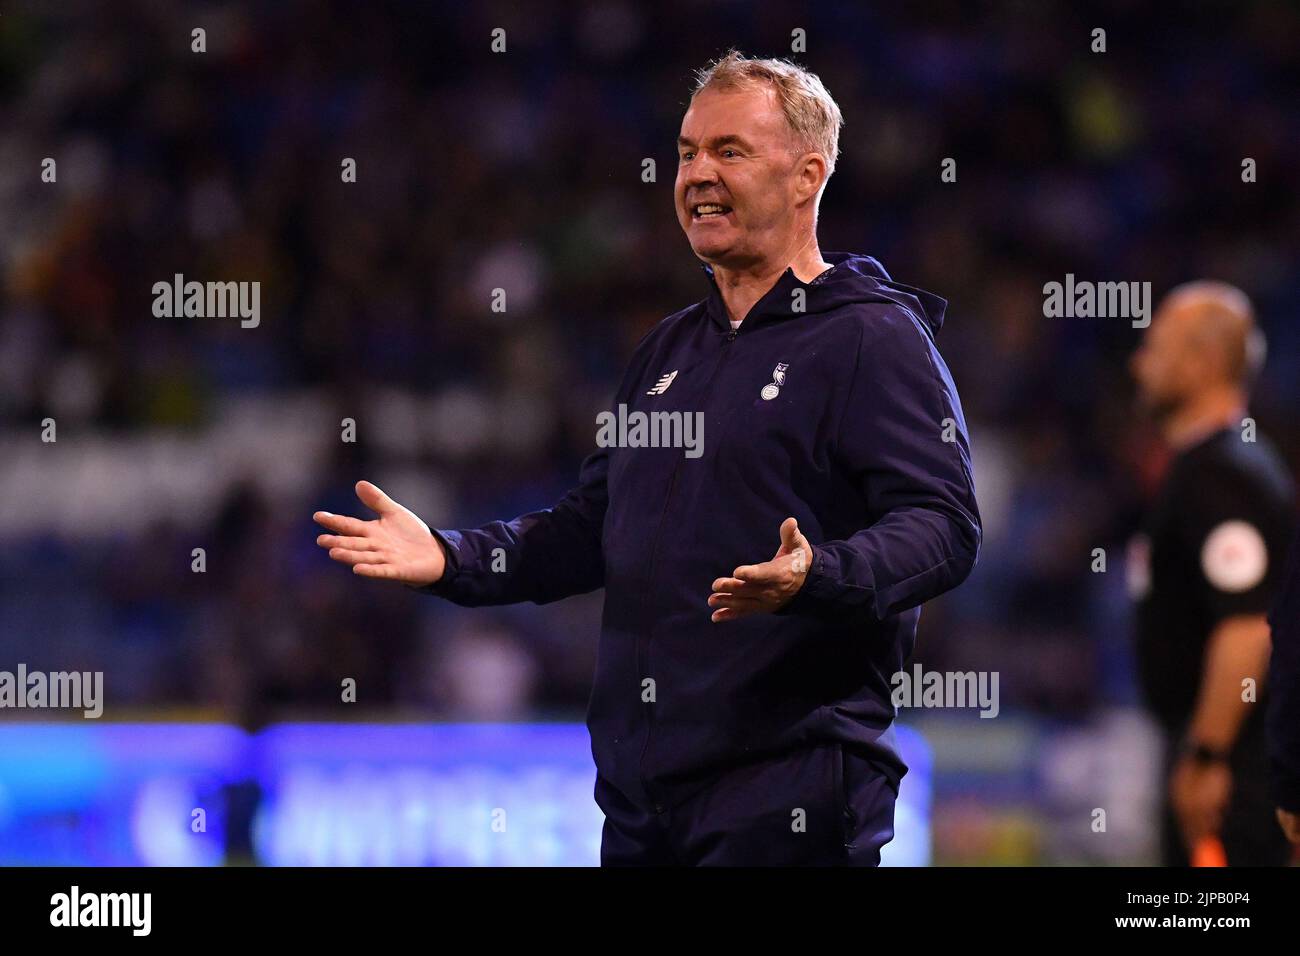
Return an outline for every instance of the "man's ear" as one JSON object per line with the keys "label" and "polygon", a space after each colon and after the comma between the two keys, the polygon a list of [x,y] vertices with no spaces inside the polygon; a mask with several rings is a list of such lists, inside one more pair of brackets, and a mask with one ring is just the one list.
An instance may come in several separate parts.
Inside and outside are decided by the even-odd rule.
{"label": "man's ear", "polygon": [[827,165],[824,158],[819,153],[809,152],[801,155],[797,161],[796,197],[800,204],[810,199],[815,199],[827,179]]}

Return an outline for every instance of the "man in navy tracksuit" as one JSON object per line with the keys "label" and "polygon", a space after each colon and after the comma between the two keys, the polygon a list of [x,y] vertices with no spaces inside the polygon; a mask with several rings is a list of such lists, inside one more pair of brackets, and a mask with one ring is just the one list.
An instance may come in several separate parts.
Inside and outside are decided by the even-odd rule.
{"label": "man in navy tracksuit", "polygon": [[[874,864],[893,833],[893,808],[905,767],[895,746],[890,681],[911,655],[921,603],[961,583],[975,563],[981,536],[965,424],[956,389],[933,340],[943,320],[944,300],[893,281],[873,258],[820,252],[815,239],[816,205],[838,152],[839,111],[816,77],[785,61],[749,60],[732,53],[702,72],[679,138],[677,213],[695,254],[706,263],[707,298],[659,323],[638,345],[611,406],[620,423],[583,464],[578,485],[553,508],[475,529],[435,531],[365,481],[357,494],[381,516],[370,522],[317,512],[331,556],[367,576],[397,580],[465,606],[551,601],[605,587],[605,605],[588,719],[597,774],[595,797],[606,816],[601,855],[603,864]],[[635,422],[663,422],[651,440]]]}

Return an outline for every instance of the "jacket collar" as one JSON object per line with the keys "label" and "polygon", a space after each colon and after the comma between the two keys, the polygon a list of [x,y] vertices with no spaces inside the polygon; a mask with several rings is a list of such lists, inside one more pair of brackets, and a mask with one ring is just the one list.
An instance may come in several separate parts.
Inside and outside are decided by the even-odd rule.
{"label": "jacket collar", "polygon": [[[742,322],[742,327],[759,324],[755,321],[767,318],[789,318],[795,315],[790,308],[792,291],[797,288],[810,289],[832,275],[843,261],[849,257],[845,254],[822,253],[823,260],[831,263],[831,267],[807,283],[799,279],[788,266],[771,288],[757,300]],[[713,324],[725,333],[731,331],[725,305],[711,265],[707,263],[700,263],[709,285],[709,293],[706,303],[706,311]]]}

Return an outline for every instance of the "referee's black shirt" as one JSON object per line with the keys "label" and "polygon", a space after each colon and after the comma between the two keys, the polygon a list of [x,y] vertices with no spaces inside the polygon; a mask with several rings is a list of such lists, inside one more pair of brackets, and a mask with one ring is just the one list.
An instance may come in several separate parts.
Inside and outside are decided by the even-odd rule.
{"label": "referee's black shirt", "polygon": [[1169,735],[1181,735],[1192,715],[1201,683],[1204,656],[1209,636],[1224,618],[1268,612],[1280,582],[1294,521],[1292,480],[1279,455],[1267,440],[1246,441],[1239,430],[1226,427],[1180,453],[1171,464],[1166,480],[1130,555],[1130,581],[1137,599],[1137,647],[1140,680],[1150,709]]}

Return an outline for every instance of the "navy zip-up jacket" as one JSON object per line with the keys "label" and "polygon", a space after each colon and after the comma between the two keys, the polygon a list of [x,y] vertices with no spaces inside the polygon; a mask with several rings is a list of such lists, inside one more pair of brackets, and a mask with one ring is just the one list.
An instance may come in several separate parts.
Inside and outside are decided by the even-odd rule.
{"label": "navy zip-up jacket", "polygon": [[[733,332],[708,266],[709,298],[663,320],[638,344],[610,411],[703,413],[702,453],[667,447],[603,447],[583,462],[578,485],[553,508],[469,530],[435,530],[448,552],[445,576],[424,590],[468,607],[529,601],[541,604],[604,586],[606,593],[588,721],[597,773],[646,810],[674,805],[727,766],[814,741],[842,741],[875,760],[896,787],[906,769],[894,744],[891,678],[912,654],[920,604],[960,584],[975,564],[981,537],[966,426],[953,380],[934,343],[947,303],[934,295],[894,282],[874,258],[825,252],[832,268],[805,284],[788,269]],[[792,515],[815,550],[803,587],[781,611],[714,624],[707,601],[713,581],[740,566],[771,560],[779,545],[779,526]]]}

